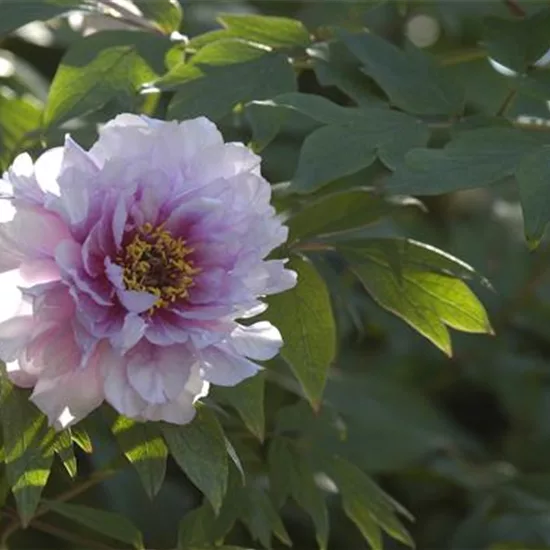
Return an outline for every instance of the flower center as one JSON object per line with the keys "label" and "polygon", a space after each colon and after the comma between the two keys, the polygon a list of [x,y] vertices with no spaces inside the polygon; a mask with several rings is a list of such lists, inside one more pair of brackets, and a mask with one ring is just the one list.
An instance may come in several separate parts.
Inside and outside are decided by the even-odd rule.
{"label": "flower center", "polygon": [[201,270],[193,266],[193,261],[185,258],[194,251],[186,245],[185,240],[181,238],[174,238],[168,230],[163,229],[162,225],[154,227],[148,222],[139,228],[131,241],[126,245],[117,259],[123,270],[123,281],[127,290],[141,291],[151,293],[159,298],[148,312],[152,313],[156,308],[163,308],[177,300],[188,296],[188,288],[193,285],[193,277]]}

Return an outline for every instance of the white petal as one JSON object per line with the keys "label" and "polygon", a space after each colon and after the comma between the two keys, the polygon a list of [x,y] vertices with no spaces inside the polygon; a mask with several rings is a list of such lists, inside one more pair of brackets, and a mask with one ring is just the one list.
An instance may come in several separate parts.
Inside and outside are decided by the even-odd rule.
{"label": "white petal", "polygon": [[200,354],[203,379],[220,386],[233,386],[254,375],[260,370],[259,366],[243,357],[237,356],[223,350],[220,347],[212,346],[200,351]]}
{"label": "white petal", "polygon": [[111,344],[123,354],[139,342],[145,332],[147,325],[145,321],[138,315],[133,313],[130,313],[126,315],[121,331],[113,337],[111,339]]}
{"label": "white petal", "polygon": [[272,358],[276,355],[283,344],[282,337],[278,329],[270,323],[266,321],[262,321],[249,326],[244,326],[238,325],[231,334],[227,344],[236,354],[241,355],[257,360],[267,360]]}
{"label": "white petal", "polygon": [[60,192],[59,189],[58,178],[62,164],[64,151],[62,147],[56,147],[45,152],[36,160],[34,168],[36,180],[39,186],[44,192],[48,192],[59,197]]}
{"label": "white petal", "polygon": [[82,369],[78,369],[59,377],[53,378],[39,378],[30,399],[48,416],[49,423],[57,429],[62,429],[79,421],[100,405],[104,398],[101,376],[98,369],[91,366]]}

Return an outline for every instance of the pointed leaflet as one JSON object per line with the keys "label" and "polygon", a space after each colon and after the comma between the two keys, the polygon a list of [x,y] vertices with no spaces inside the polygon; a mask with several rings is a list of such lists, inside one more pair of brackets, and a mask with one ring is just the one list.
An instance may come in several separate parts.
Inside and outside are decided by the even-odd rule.
{"label": "pointed leaflet", "polygon": [[215,541],[214,538],[213,527],[216,520],[216,517],[210,505],[205,501],[201,506],[192,510],[186,514],[180,522],[178,532],[178,550],[185,550],[196,547],[207,547],[212,546]]}
{"label": "pointed leaflet", "polygon": [[54,451],[53,443],[55,436],[55,432],[47,427],[47,418],[28,400],[28,392],[12,386],[3,373],[0,377],[1,390],[0,403],[0,415],[2,424],[6,474],[7,480],[15,498],[19,515],[24,526],[28,525],[36,509],[43,489],[47,482],[52,464]]}
{"label": "pointed leaflet", "polygon": [[77,464],[73,446],[73,442],[71,436],[71,429],[66,429],[57,435],[53,444],[53,447],[57,455],[58,455],[70,477],[75,478],[77,473]]}
{"label": "pointed leaflet", "polygon": [[303,209],[290,217],[287,223],[289,230],[289,242],[315,237],[320,235],[356,229],[372,223],[393,211],[398,206],[385,198],[378,195],[371,189],[352,189],[354,190],[324,196],[317,200],[307,203]]}
{"label": "pointed leaflet", "polygon": [[506,128],[482,128],[463,132],[441,149],[413,149],[405,156],[405,164],[401,165],[386,183],[385,188],[390,193],[429,195],[441,194],[459,190],[491,185],[513,175],[523,156],[536,149],[540,145],[536,139],[518,129]]}
{"label": "pointed leaflet", "polygon": [[516,177],[518,181],[520,197],[524,216],[525,233],[527,240],[532,247],[537,247],[550,220],[550,147],[543,146],[523,158],[516,171]]}
{"label": "pointed leaflet", "polygon": [[[426,247],[421,244],[401,239],[374,239],[361,241],[349,241],[339,246],[339,250],[350,264],[352,269],[376,302],[380,305],[396,314],[447,354],[451,355],[451,341],[446,325],[455,329],[472,333],[492,333],[491,326],[484,308],[468,286],[453,273],[451,256],[445,254],[432,247]],[[457,260],[455,270],[462,276],[467,266]]]}
{"label": "pointed leaflet", "polygon": [[294,19],[283,17],[242,14],[222,14],[217,19],[230,31],[232,35],[275,48],[306,47],[310,42],[309,34],[307,30],[301,22]]}
{"label": "pointed leaflet", "polygon": [[417,120],[404,114],[384,109],[360,109],[360,114],[351,121],[347,120],[339,124],[331,124],[314,131],[305,140],[301,150],[297,169],[292,182],[291,189],[299,193],[310,193],[341,177],[355,173],[371,165],[377,157],[393,171],[403,164],[405,155],[412,147],[426,145],[429,134],[425,126]]}
{"label": "pointed leaflet", "polygon": [[151,499],[158,493],[163,483],[166,471],[166,462],[168,451],[158,426],[154,424],[137,422],[121,416],[116,417],[113,413],[111,420],[111,429],[117,440],[123,453],[136,469],[147,494]]}
{"label": "pointed leaflet", "polygon": [[288,363],[301,385],[305,394],[314,407],[319,404],[325,384],[329,368],[336,354],[336,333],[329,295],[325,283],[310,262],[296,257],[287,266],[298,273],[298,283],[294,288],[278,295],[270,296],[267,300],[269,307],[266,317],[281,331],[284,343],[281,354]]}
{"label": "pointed leaflet", "polygon": [[291,441],[281,437],[276,437],[270,444],[268,456],[270,483],[270,488],[277,505],[281,508],[289,495],[310,515],[315,526],[317,542],[321,550],[326,550],[328,541],[328,515],[323,493],[316,485],[313,472],[306,460]]}
{"label": "pointed leaflet", "polygon": [[29,137],[30,132],[35,131],[39,128],[41,111],[38,105],[28,98],[11,96],[4,91],[0,90],[0,172],[6,169],[16,155],[23,150],[27,146],[32,145],[33,139]]}
{"label": "pointed leaflet", "polygon": [[261,441],[263,441],[265,429],[264,398],[265,388],[265,379],[264,374],[260,373],[232,387],[215,387],[215,394],[233,407],[238,413],[249,430]]}
{"label": "pointed leaflet", "polygon": [[374,550],[382,550],[380,531],[382,529],[393,538],[413,548],[414,542],[397,517],[396,512],[404,514],[408,519],[412,519],[408,513],[378,487],[373,481],[354,465],[343,459],[335,457],[328,466],[328,473],[337,485],[342,496],[344,511],[357,526]]}
{"label": "pointed leaflet", "polygon": [[171,44],[169,40],[155,34],[127,31],[111,31],[97,33],[76,41],[67,52],[63,58],[52,83],[43,117],[45,126],[58,125],[69,119],[100,108],[108,102],[115,99],[128,109],[132,109],[139,103],[138,92],[141,86],[155,79],[158,71],[162,71],[164,67],[164,56]]}
{"label": "pointed leaflet", "polygon": [[133,0],[134,4],[139,8],[145,17],[156,22],[163,31],[168,34],[179,29],[183,15],[183,11],[179,0]]}
{"label": "pointed leaflet", "polygon": [[92,508],[85,506],[56,501],[46,501],[46,506],[51,510],[81,525],[115,540],[130,544],[135,548],[139,549],[143,549],[143,543],[141,534],[131,521],[125,517],[114,513]]}
{"label": "pointed leaflet", "polygon": [[193,75],[180,85],[168,108],[168,117],[182,120],[201,115],[217,120],[226,115],[238,104],[256,100],[267,99],[296,89],[296,80],[294,72],[286,56],[273,52],[268,52],[255,59],[223,66],[211,64],[201,64],[199,69],[193,66]]}
{"label": "pointed leaflet", "polygon": [[162,431],[172,455],[176,462],[189,478],[206,497],[217,513],[220,508],[227,488],[228,472],[228,465],[226,445],[222,427],[212,411],[200,406],[194,419],[190,424],[179,426],[168,424],[162,424]]}
{"label": "pointed leaflet", "polygon": [[400,50],[389,42],[371,33],[352,34],[341,31],[340,36],[346,46],[363,64],[365,73],[372,77],[388,96],[392,103],[403,110],[416,114],[425,115],[458,113],[463,107],[463,92],[457,84],[435,67],[426,53],[411,46],[405,51]]}

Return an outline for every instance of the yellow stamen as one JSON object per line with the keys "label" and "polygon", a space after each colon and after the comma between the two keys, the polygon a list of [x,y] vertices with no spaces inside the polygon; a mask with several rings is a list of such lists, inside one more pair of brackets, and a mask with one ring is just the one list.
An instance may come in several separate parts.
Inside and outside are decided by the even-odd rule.
{"label": "yellow stamen", "polygon": [[162,225],[154,227],[149,223],[145,223],[137,231],[133,238],[124,248],[117,258],[117,262],[123,269],[123,281],[127,290],[149,292],[159,298],[148,312],[153,313],[156,309],[165,307],[179,299],[188,298],[188,288],[193,285],[193,277],[201,270],[193,266],[193,261],[185,258],[194,251],[186,245],[185,240],[181,238],[174,238],[170,232],[164,229]]}

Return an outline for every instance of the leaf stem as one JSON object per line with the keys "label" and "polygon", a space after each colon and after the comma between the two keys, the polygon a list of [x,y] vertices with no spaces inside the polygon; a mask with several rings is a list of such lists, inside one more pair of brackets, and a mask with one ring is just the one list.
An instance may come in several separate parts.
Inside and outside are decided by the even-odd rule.
{"label": "leaf stem", "polygon": [[106,545],[102,543],[88,539],[79,535],[71,533],[63,529],[51,525],[42,521],[33,521],[32,524],[36,529],[68,541],[80,547],[92,550],[94,549],[103,550],[115,550],[114,547]]}
{"label": "leaf stem", "polygon": [[516,16],[517,17],[525,17],[526,13],[522,7],[518,4],[517,0],[503,0],[504,3],[512,15]]}
{"label": "leaf stem", "polygon": [[517,90],[515,89],[511,89],[506,96],[502,104],[496,113],[496,116],[505,116],[517,94]]}
{"label": "leaf stem", "polygon": [[120,5],[115,3],[111,0],[100,0],[99,4],[104,6],[108,9],[118,14],[117,18],[132,26],[165,36],[165,35],[157,26],[138,16],[126,8]]}

